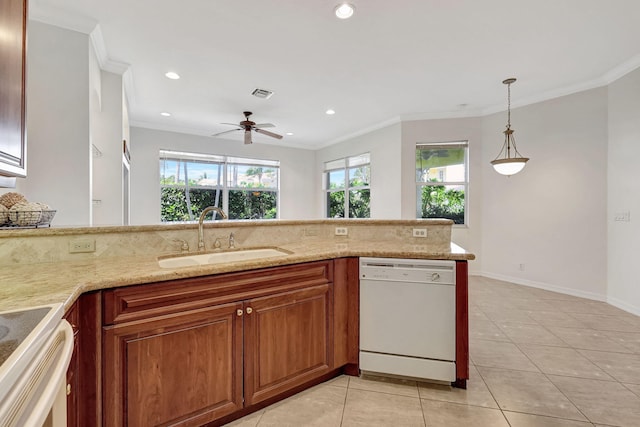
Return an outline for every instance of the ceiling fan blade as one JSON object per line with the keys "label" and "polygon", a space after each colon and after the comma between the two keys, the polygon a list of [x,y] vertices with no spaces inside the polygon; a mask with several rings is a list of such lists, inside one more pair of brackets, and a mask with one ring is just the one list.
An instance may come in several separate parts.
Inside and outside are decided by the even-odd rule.
{"label": "ceiling fan blade", "polygon": [[225,125],[239,126],[239,124],[237,123],[228,123],[224,122],[226,123],[219,123]]}
{"label": "ceiling fan blade", "polygon": [[236,128],[238,129],[234,129],[226,131],[221,132],[211,135],[213,137],[219,136],[227,133],[234,132],[242,129],[240,128]]}
{"label": "ceiling fan blade", "polygon": [[271,123],[260,123],[262,124],[257,124],[253,126],[256,128],[268,128],[275,127],[275,125]]}
{"label": "ceiling fan blade", "polygon": [[284,138],[283,137],[283,136],[278,134],[261,129],[257,128],[254,129],[254,130],[259,133],[275,138],[280,139]]}
{"label": "ceiling fan blade", "polygon": [[251,131],[249,130],[245,130],[244,137],[244,144],[252,144],[251,135]]}

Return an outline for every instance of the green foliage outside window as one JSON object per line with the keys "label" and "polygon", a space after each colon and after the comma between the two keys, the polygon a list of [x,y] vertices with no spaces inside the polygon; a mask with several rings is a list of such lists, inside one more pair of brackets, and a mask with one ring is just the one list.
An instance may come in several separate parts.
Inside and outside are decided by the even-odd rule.
{"label": "green foliage outside window", "polygon": [[[216,189],[189,189],[190,200],[188,204],[184,187],[161,187],[161,221],[165,222],[182,221],[193,221],[198,219],[202,211],[208,206],[215,206]],[[229,190],[229,219],[269,219],[276,218],[277,212],[277,195],[276,191]],[[222,194],[220,194],[217,207],[222,207]],[[191,212],[189,212],[189,204]]]}
{"label": "green foliage outside window", "polygon": [[345,191],[336,191],[327,193],[327,197],[328,215],[329,218],[344,218],[345,214],[344,201]]}
{"label": "green foliage outside window", "polygon": [[[368,189],[366,190],[349,190],[349,218],[370,218],[370,193]],[[327,202],[329,213],[328,217],[333,218],[345,218],[345,203],[344,199],[345,195],[345,191],[336,191],[328,193],[328,198]]]}
{"label": "green foliage outside window", "polygon": [[[258,162],[274,163],[274,165],[255,165],[229,161],[223,156],[177,153],[161,151],[160,162],[161,208],[161,221],[166,222],[197,221],[202,211],[209,205],[227,209],[228,219],[265,219],[277,217],[279,168],[275,164],[279,162],[255,160]],[[221,219],[217,214],[214,219]]]}
{"label": "green foliage outside window", "polygon": [[229,212],[228,214],[230,219],[271,219],[276,218],[277,210],[276,206],[277,200],[277,193],[272,191],[229,190]]}
{"label": "green foliage outside window", "polygon": [[[189,189],[190,200],[188,205],[184,187],[161,187],[161,221],[165,222],[182,221],[193,221],[198,219],[202,211],[208,206],[215,206],[215,201],[216,191],[208,189]],[[218,206],[220,207],[222,198],[220,193]],[[189,204],[191,209],[191,215],[189,211]]]}
{"label": "green foliage outside window", "polygon": [[[326,194],[327,200],[327,218],[333,218],[370,218],[370,193],[369,189],[370,175],[370,164],[358,166],[349,168],[332,170],[327,174],[329,189]],[[348,206],[345,208],[345,197],[348,197]]]}
{"label": "green foliage outside window", "polygon": [[455,224],[464,224],[464,219],[465,197],[464,190],[448,189],[444,186],[423,186],[421,189],[421,218],[443,218],[453,220]]}
{"label": "green foliage outside window", "polygon": [[468,184],[467,163],[467,155],[468,145],[464,140],[459,142],[416,144],[416,168],[415,166],[417,195],[417,218],[443,218],[453,220],[455,224],[465,224],[465,194]]}

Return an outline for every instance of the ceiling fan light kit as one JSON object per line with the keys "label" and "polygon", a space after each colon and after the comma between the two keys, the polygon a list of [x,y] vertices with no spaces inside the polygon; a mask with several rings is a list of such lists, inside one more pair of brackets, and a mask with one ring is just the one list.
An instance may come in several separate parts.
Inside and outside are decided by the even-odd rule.
{"label": "ceiling fan light kit", "polygon": [[510,85],[517,80],[514,78],[507,78],[502,83],[507,85],[508,89],[508,119],[506,129],[504,132],[505,138],[503,145],[498,155],[491,163],[495,171],[503,175],[510,176],[520,172],[525,166],[529,158],[523,157],[517,150],[514,135],[514,130],[511,129],[510,120]]}
{"label": "ceiling fan light kit", "polygon": [[240,130],[244,130],[244,144],[252,144],[252,131],[258,133],[277,139],[282,139],[284,136],[262,129],[264,128],[275,127],[275,125],[268,123],[257,124],[249,119],[253,112],[245,111],[244,113],[245,119],[237,124],[233,123],[222,123],[220,124],[236,126],[236,129],[221,132],[211,135],[215,137],[228,133]]}

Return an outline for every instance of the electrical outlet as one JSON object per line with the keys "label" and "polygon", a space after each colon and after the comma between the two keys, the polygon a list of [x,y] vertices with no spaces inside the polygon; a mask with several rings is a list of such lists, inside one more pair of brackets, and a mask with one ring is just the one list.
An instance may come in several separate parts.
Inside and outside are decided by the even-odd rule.
{"label": "electrical outlet", "polygon": [[336,227],[335,230],[335,235],[338,236],[347,236],[348,234],[348,228],[346,227]]}
{"label": "electrical outlet", "polygon": [[414,228],[413,231],[413,237],[426,238],[427,236],[427,229],[425,228]]}
{"label": "electrical outlet", "polygon": [[95,240],[75,240],[69,242],[69,253],[86,253],[95,252],[96,249],[95,244]]}

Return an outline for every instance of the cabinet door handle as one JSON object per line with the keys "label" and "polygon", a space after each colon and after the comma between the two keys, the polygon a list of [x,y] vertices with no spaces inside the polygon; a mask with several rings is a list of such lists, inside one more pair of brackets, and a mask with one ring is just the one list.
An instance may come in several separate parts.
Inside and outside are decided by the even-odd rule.
{"label": "cabinet door handle", "polygon": [[66,387],[66,394],[68,397],[71,393],[71,384],[67,384]]}
{"label": "cabinet door handle", "polygon": [[251,314],[253,311],[254,310],[250,307],[247,307],[246,312],[247,314]]}
{"label": "cabinet door handle", "polygon": [[243,315],[243,311],[242,309],[238,309],[237,312],[237,316],[241,316]]}

